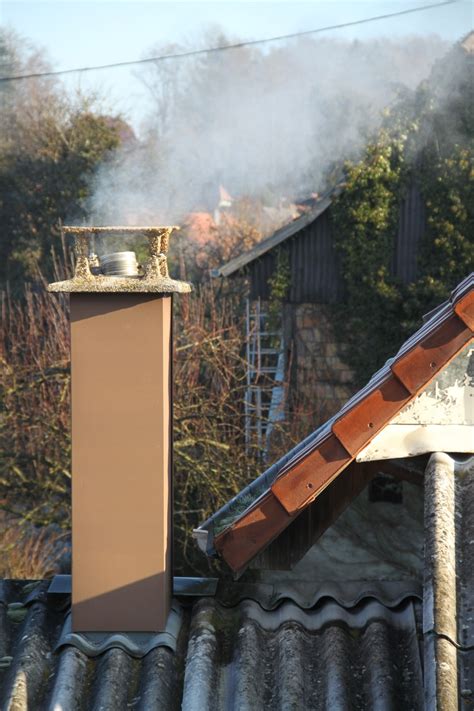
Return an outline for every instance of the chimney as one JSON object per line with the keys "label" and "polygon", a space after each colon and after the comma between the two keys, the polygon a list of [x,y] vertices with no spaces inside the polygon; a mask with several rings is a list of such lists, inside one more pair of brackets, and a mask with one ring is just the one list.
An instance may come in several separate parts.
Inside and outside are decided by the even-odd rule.
{"label": "chimney", "polygon": [[[169,613],[172,590],[172,294],[190,292],[191,285],[169,278],[167,264],[168,242],[174,227],[66,227],[64,231],[74,236],[76,262],[74,278],[49,285],[49,291],[70,293],[72,422],[72,631],[77,632],[156,632],[164,630]],[[107,275],[100,274],[95,256],[91,260],[89,240],[102,234],[148,236],[149,258],[141,274],[136,271],[136,263],[129,253],[109,255]]]}

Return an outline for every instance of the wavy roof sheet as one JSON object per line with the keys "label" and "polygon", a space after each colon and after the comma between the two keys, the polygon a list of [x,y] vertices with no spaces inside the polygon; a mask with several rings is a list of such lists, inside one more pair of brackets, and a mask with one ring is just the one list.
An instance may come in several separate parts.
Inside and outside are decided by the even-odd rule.
{"label": "wavy roof sheet", "polygon": [[[92,656],[71,646],[56,648],[69,608],[69,600],[55,601],[44,594],[45,584],[39,584],[34,595],[24,593],[25,583],[4,584],[0,621],[0,707],[6,711],[22,709],[57,711],[99,710],[114,711],[129,709],[145,711],[182,709],[186,711],[223,711],[229,709],[336,709],[399,708],[422,709],[423,681],[417,630],[417,600],[406,596],[390,609],[375,598],[361,598],[355,606],[344,607],[331,597],[322,598],[314,608],[304,609],[288,598],[273,609],[265,610],[256,600],[244,599],[229,607],[214,599],[199,599],[187,609],[174,652],[169,646],[157,647],[138,660],[121,648],[112,648],[98,655]],[[15,620],[11,609],[24,611]]]}

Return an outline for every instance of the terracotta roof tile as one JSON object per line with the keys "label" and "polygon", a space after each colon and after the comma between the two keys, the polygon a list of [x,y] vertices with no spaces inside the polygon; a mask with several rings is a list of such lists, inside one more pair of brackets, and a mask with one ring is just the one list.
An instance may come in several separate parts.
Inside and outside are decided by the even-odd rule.
{"label": "terracotta roof tile", "polygon": [[[329,421],[262,476],[267,485],[261,495],[226,528],[214,538],[215,548],[235,571],[241,570],[264,548],[350,464],[356,456],[393,417],[428,384],[473,337],[474,323],[474,272],[452,292],[451,299],[434,312],[432,316],[401,348],[395,357],[387,362],[357,394]],[[212,518],[200,527],[212,531]]]}

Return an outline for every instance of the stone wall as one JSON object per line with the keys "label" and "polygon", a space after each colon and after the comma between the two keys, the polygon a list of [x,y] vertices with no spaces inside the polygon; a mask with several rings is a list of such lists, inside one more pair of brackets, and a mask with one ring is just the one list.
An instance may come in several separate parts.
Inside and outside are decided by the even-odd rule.
{"label": "stone wall", "polygon": [[284,307],[284,325],[285,339],[289,347],[291,362],[291,400],[311,408],[316,421],[323,422],[337,412],[355,391],[353,384],[354,374],[341,358],[343,349],[336,339],[331,323],[331,310],[325,305],[307,303],[294,305],[289,304]]}

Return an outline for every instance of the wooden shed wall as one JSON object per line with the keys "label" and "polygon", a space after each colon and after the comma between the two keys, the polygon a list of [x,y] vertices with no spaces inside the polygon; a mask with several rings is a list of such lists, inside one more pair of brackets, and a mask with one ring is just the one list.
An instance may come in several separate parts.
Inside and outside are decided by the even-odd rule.
{"label": "wooden shed wall", "polygon": [[[330,220],[330,210],[326,210],[319,218],[289,239],[282,245],[284,249],[288,250],[291,274],[291,284],[289,298],[290,303],[335,303],[343,297],[343,291],[338,260],[333,241]],[[275,269],[275,249],[250,264],[251,290],[251,298],[260,298],[264,300],[270,298],[270,290],[268,281]]]}
{"label": "wooden shed wall", "polygon": [[[288,251],[291,274],[291,285],[288,299],[290,303],[336,303],[344,297],[344,286],[337,254],[334,246],[333,231],[331,223],[331,207],[312,223],[298,232],[280,247]],[[413,184],[400,206],[400,215],[392,263],[392,272],[405,283],[410,283],[416,276],[418,249],[425,230],[425,207],[419,189]],[[275,268],[275,248],[248,265],[251,285],[251,298],[269,299],[270,295],[269,279],[272,275]]]}
{"label": "wooden shed wall", "polygon": [[410,283],[416,278],[417,268],[417,257],[420,243],[425,231],[426,225],[425,205],[419,189],[416,185],[412,185],[401,204],[397,237],[394,253],[394,259],[392,267],[393,273],[405,283]]}

